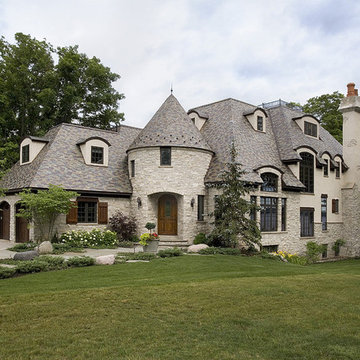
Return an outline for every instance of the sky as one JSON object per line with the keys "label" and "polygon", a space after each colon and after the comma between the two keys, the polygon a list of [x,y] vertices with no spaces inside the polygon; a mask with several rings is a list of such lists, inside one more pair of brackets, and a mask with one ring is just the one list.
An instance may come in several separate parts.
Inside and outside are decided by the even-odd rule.
{"label": "sky", "polygon": [[125,124],[142,128],[170,94],[171,84],[175,95],[185,110],[230,97],[256,105],[278,99],[305,103],[309,98],[336,91],[346,93],[346,83],[353,82],[360,84],[360,0],[197,0],[61,0],[0,0],[0,33],[8,42],[14,42],[14,34],[18,32],[29,34],[39,40],[45,39],[54,46],[79,45],[79,51],[99,58],[103,64],[122,77],[113,85],[119,92],[124,93],[126,98],[120,102],[120,111],[125,113]]}

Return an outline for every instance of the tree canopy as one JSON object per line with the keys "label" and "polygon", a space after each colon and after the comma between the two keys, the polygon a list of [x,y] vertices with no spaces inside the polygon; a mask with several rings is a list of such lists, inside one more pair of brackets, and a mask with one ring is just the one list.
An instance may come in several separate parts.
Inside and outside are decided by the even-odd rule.
{"label": "tree canopy", "polygon": [[82,125],[107,129],[123,120],[124,115],[118,112],[119,101],[125,97],[111,86],[120,76],[114,73],[96,57],[89,58],[86,54],[79,53],[78,46],[61,47],[55,48],[49,43],[44,40],[40,41],[27,35],[18,32],[15,36],[15,44],[10,44],[3,36],[0,40],[0,174],[11,167],[18,159],[18,146],[21,139],[26,135],[43,136],[52,126],[62,123],[77,123]]}

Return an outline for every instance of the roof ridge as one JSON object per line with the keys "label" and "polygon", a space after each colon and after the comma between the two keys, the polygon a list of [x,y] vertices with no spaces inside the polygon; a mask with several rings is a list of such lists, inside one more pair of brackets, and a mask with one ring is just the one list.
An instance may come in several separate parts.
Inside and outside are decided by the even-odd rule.
{"label": "roof ridge", "polygon": [[192,107],[189,111],[197,109],[208,106],[216,104],[227,101],[231,100],[234,101],[247,105],[252,106],[256,108],[258,106],[239,100],[234,98],[228,97],[230,98],[227,98],[213,102],[206,104],[195,107]]}
{"label": "roof ridge", "polygon": [[[49,131],[55,128],[60,127],[58,128],[65,126],[75,127],[84,129],[88,129],[97,131],[113,133],[118,134],[118,132],[110,129],[103,129],[94,127],[86,126],[80,124],[66,123],[61,123],[52,127],[47,131]],[[118,126],[123,127],[127,127],[142,130],[141,128],[138,128],[127,125],[123,125],[121,124]]]}

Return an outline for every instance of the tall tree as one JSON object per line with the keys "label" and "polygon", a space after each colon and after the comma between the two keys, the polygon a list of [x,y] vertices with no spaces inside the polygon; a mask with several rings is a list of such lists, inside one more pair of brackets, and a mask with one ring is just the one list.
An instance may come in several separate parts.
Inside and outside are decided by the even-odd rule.
{"label": "tall tree", "polygon": [[212,244],[217,246],[232,247],[238,246],[240,241],[249,246],[260,244],[261,236],[260,232],[255,221],[249,218],[250,212],[256,209],[256,205],[251,203],[244,198],[251,190],[247,183],[242,180],[244,172],[241,168],[240,164],[236,162],[236,150],[234,144],[231,145],[231,161],[227,164],[227,168],[223,173],[221,183],[209,185],[215,187],[222,189],[222,193],[215,198],[215,209],[213,214],[214,218],[214,228],[210,236]]}
{"label": "tall tree", "polygon": [[[18,160],[18,144],[25,135],[36,135],[41,136],[53,126],[63,122],[75,122],[82,125],[107,129],[123,120],[123,114],[118,112],[119,101],[125,97],[115,90],[112,85],[120,77],[104,66],[97,57],[89,58],[86,54],[78,53],[78,46],[63,47],[55,49],[51,44],[45,41],[39,41],[29,35],[18,33],[15,36],[15,44],[8,43],[4,37],[0,38],[0,176]],[[54,58],[58,59],[56,64]]]}

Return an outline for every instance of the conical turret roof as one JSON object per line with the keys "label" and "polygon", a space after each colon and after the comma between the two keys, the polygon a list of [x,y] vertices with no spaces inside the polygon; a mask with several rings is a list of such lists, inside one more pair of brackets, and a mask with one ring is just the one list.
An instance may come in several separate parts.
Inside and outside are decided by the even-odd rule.
{"label": "conical turret roof", "polygon": [[135,139],[128,149],[129,150],[146,147],[167,146],[188,147],[212,151],[200,132],[185,111],[176,98],[171,94],[165,101],[146,126]]}

